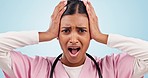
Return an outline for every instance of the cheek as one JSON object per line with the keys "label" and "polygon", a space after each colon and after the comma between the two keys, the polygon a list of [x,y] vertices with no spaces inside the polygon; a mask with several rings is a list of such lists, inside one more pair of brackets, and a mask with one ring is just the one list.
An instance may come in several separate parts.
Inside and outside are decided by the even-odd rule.
{"label": "cheek", "polygon": [[83,47],[88,48],[90,41],[90,35],[89,34],[86,36],[84,36],[80,38],[81,44],[82,42]]}
{"label": "cheek", "polygon": [[83,36],[84,40],[87,42],[90,40],[91,36],[89,31],[84,35]]}
{"label": "cheek", "polygon": [[90,40],[86,39],[83,39],[82,45],[83,49],[82,47],[82,53],[86,53],[90,43]]}
{"label": "cheek", "polygon": [[83,46],[87,46],[86,47],[89,45],[90,41],[90,39],[89,38],[84,38],[86,39],[81,40],[83,44]]}
{"label": "cheek", "polygon": [[59,34],[59,38],[58,39],[62,49],[64,49],[65,48],[68,41],[67,37]]}

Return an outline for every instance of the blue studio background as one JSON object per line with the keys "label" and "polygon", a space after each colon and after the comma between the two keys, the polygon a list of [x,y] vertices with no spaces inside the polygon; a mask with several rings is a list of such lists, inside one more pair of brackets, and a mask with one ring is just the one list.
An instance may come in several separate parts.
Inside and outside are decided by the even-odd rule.
{"label": "blue studio background", "polygon": [[[90,0],[92,3],[95,9],[96,13],[99,18],[99,22],[100,28],[103,33],[110,33],[119,34],[132,37],[148,40],[148,4],[148,0]],[[53,11],[55,6],[59,3],[60,0],[0,0],[0,33],[2,33],[10,31],[25,31],[29,30],[46,31],[48,28],[50,21],[50,17]],[[17,50],[21,51],[21,52],[30,56],[40,55],[41,56],[56,56],[62,52],[62,49],[61,51],[57,38],[53,40],[48,42],[41,43],[38,45],[29,46],[18,49]],[[88,53],[101,57],[103,57],[108,54],[115,53],[120,53],[120,51],[115,49],[110,48],[105,45],[98,43],[93,40],[92,39],[90,46],[88,50]],[[4,78],[2,71],[0,69],[0,78]],[[148,78],[148,76],[145,76],[145,78]]]}

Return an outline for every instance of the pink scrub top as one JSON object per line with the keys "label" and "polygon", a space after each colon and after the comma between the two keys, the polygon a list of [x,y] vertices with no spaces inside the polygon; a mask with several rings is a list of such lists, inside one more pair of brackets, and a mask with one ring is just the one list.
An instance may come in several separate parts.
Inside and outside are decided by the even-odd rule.
{"label": "pink scrub top", "polygon": [[[49,77],[51,66],[55,59],[55,57],[48,57],[48,58],[37,56],[33,58],[31,57],[29,57],[19,52],[12,51],[11,53],[12,65],[12,69],[16,77],[17,78],[49,78]],[[125,53],[124,53],[116,55],[114,54],[113,54],[109,56],[106,56],[103,58],[94,57],[97,63],[99,64],[103,78],[131,78],[133,73],[134,67],[134,57],[129,55]],[[96,67],[93,61],[87,57],[85,61],[79,76],[79,78],[99,78],[98,74],[98,70],[97,72]],[[53,78],[69,78],[69,77],[64,68],[62,64],[59,60],[54,71]],[[6,72],[5,75],[6,78],[11,78],[11,76],[8,76]]]}

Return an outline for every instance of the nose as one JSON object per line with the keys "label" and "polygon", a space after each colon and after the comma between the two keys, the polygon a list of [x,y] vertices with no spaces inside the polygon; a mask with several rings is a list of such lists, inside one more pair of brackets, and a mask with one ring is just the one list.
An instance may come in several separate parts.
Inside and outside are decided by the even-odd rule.
{"label": "nose", "polygon": [[74,45],[78,43],[78,34],[76,32],[72,32],[70,36],[70,42],[73,46]]}

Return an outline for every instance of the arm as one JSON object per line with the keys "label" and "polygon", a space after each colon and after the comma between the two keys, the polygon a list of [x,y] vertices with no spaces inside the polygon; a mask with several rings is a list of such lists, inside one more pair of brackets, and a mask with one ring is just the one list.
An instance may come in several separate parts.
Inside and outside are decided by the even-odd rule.
{"label": "arm", "polygon": [[23,47],[29,45],[37,44],[37,43],[45,41],[49,41],[53,39],[58,37],[59,24],[61,16],[65,10],[66,9],[62,9],[64,8],[66,4],[65,1],[61,1],[56,7],[51,18],[52,19],[50,24],[50,28],[45,32],[38,32],[32,31],[28,32],[27,30],[27,32],[23,31],[24,32],[9,32],[0,34],[0,69],[1,67],[3,71],[4,71],[11,76],[13,76],[13,72],[11,68],[11,64],[10,51],[17,48]]}
{"label": "arm", "polygon": [[32,31],[27,32],[23,31],[24,32],[9,32],[0,34],[0,68],[4,71],[12,76],[13,73],[11,69],[11,64],[10,51],[17,48],[23,47],[29,45],[37,44],[38,42],[38,32]]}
{"label": "arm", "polygon": [[148,41],[146,41],[139,39],[128,37],[122,36],[120,35],[110,34],[108,39],[108,43],[107,44],[109,47],[116,48],[124,52],[126,52],[130,55],[136,57],[135,60],[134,71],[133,78],[138,77],[140,78],[142,76],[146,73],[148,72]]}
{"label": "arm", "polygon": [[20,47],[24,47],[24,46],[38,43],[39,39],[38,41],[38,32],[34,31],[24,31],[20,32],[9,32],[0,34],[0,43],[1,47],[0,45],[0,51],[3,53],[9,52],[9,51]]}
{"label": "arm", "polygon": [[[124,36],[111,34],[108,39],[108,43],[107,44],[109,47],[116,48],[124,52],[126,52],[131,55],[137,58],[140,58],[142,60],[148,60],[148,41],[146,41],[139,39],[127,37]],[[147,62],[148,64],[148,61]]]}
{"label": "arm", "polygon": [[111,47],[114,48],[116,48],[122,50],[124,52],[126,52],[131,55],[135,57],[136,57],[135,60],[134,69],[133,78],[141,77],[142,76],[147,72],[148,72],[148,42],[146,41],[145,41],[138,39],[130,38],[122,36],[116,35],[111,35],[110,33],[109,37],[107,34],[102,34],[99,28],[98,21],[98,19],[96,15],[93,7],[89,1],[85,1],[83,0],[84,3],[86,7],[88,13],[90,25],[91,38],[97,41],[98,42],[105,44],[106,44]]}
{"label": "arm", "polygon": [[39,32],[39,42],[49,41],[53,39],[55,38],[52,38],[54,34],[53,34],[46,32]]}
{"label": "arm", "polygon": [[53,13],[51,17],[51,20],[49,28],[46,32],[39,32],[39,42],[49,41],[53,39],[58,37],[59,33],[59,30],[60,20],[63,13],[66,9],[65,5],[67,4],[67,1],[64,1],[64,0],[60,2],[55,8]]}
{"label": "arm", "polygon": [[105,44],[107,44],[108,36],[109,35],[101,33],[100,29],[99,28],[98,21],[98,17],[96,15],[93,7],[89,1],[82,0],[84,4],[85,4],[89,19],[89,23],[90,27],[89,25],[90,31],[91,39],[93,39],[97,41],[98,42]]}

